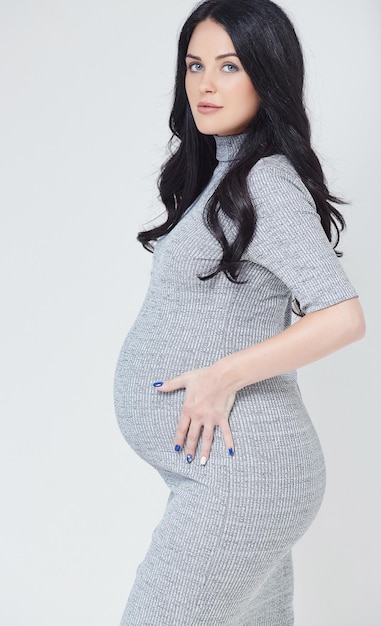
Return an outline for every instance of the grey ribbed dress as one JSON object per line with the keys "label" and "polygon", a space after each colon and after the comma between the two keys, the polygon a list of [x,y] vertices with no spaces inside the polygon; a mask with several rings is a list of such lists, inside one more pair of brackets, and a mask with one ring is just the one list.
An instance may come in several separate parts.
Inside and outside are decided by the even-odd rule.
{"label": "grey ribbed dress", "polygon": [[[229,457],[220,431],[216,429],[210,460],[204,468],[199,462],[199,453],[191,464],[186,463],[185,452],[175,452],[173,441],[184,398],[184,389],[165,395],[152,388],[153,381],[171,379],[188,370],[204,367],[225,356],[273,336],[291,324],[291,294],[298,299],[305,314],[357,296],[323,231],[311,196],[285,156],[270,156],[256,163],[247,180],[258,217],[256,233],[245,255],[245,284],[233,284],[220,274],[209,281],[200,281],[197,275],[207,273],[222,254],[218,244],[202,222],[205,204],[236,155],[243,136],[216,137],[218,165],[209,184],[171,233],[161,238],[155,248],[150,285],[142,308],[122,347],[115,374],[115,406],[120,429],[134,451],[159,471],[171,491],[163,518],[155,530],[148,553],[138,569],[122,620],[122,626],[291,626],[293,622],[293,584],[291,548],[309,527],[321,504],[325,483],[325,465],[319,441],[302,400],[294,371],[249,386],[239,391],[229,419],[235,443],[235,457]],[[226,218],[224,228],[231,237],[233,227]]]}

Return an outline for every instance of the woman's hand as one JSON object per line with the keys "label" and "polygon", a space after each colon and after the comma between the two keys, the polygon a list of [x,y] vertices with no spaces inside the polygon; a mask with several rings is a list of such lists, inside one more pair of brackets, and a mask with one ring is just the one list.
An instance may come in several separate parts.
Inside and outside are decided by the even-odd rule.
{"label": "woman's hand", "polygon": [[186,457],[189,464],[195,458],[196,448],[202,432],[201,458],[200,463],[204,466],[209,458],[215,427],[218,426],[224,438],[228,454],[234,456],[234,444],[229,422],[229,416],[235,400],[235,391],[226,391],[215,369],[212,366],[187,372],[176,378],[160,383],[153,384],[161,392],[171,392],[182,388],[186,389],[186,394],[174,441],[175,448],[178,452],[183,446],[186,439]]}

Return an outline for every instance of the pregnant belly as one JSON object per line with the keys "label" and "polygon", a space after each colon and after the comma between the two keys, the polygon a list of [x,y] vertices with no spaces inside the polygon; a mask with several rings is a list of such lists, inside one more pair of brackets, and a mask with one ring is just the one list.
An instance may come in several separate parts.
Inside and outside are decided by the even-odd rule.
{"label": "pregnant belly", "polygon": [[172,451],[174,437],[184,398],[184,390],[179,390],[166,395],[153,387],[154,382],[173,378],[192,366],[191,359],[185,358],[180,348],[167,346],[155,349],[154,342],[137,340],[132,333],[126,338],[120,353],[116,368],[114,382],[114,394],[115,412],[121,432],[131,447],[143,458],[149,462],[154,462],[157,456],[158,440],[160,440],[160,447]]}
{"label": "pregnant belly", "polygon": [[182,408],[184,396],[184,389],[168,394],[162,393],[153,387],[154,382],[172,379],[187,371],[209,366],[227,353],[225,346],[217,332],[213,335],[203,333],[192,328],[192,332],[183,332],[180,324],[166,324],[163,313],[161,325],[147,323],[146,315],[140,315],[125,340],[119,355],[115,375],[114,389],[116,414],[123,434],[132,447],[138,452],[142,445],[148,446],[157,436],[158,431],[172,443]]}

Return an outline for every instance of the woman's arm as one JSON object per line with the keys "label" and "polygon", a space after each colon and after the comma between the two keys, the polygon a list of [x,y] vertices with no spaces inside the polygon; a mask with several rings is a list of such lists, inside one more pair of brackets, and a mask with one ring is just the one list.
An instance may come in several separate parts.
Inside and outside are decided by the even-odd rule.
{"label": "woman's arm", "polygon": [[182,447],[186,438],[186,450],[188,463],[193,459],[202,430],[202,441],[201,458],[204,465],[209,457],[215,425],[220,428],[228,451],[234,455],[234,444],[229,424],[229,417],[235,398],[236,392],[246,386],[290,371],[311,363],[363,337],[365,332],[365,323],[362,309],[357,298],[352,298],[318,311],[310,313],[277,335],[262,342],[223,358],[219,360],[209,367],[187,372],[176,378],[163,383],[159,390],[163,392],[169,392],[183,388],[187,389],[182,412],[175,437],[175,445]]}
{"label": "woman's arm", "polygon": [[271,338],[222,359],[215,363],[214,368],[216,375],[227,390],[236,391],[250,384],[302,367],[322,358],[343,347],[362,338],[365,332],[365,323],[363,313],[358,298],[353,298],[321,310],[308,314],[279,334]]}

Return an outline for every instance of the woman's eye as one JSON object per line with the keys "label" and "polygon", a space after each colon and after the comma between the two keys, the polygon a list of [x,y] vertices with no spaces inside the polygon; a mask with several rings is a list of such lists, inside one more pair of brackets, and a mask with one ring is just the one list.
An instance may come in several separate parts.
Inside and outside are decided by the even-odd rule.
{"label": "woman's eye", "polygon": [[202,70],[202,65],[199,63],[191,63],[189,66],[189,70],[193,72],[198,72]]}
{"label": "woman's eye", "polygon": [[228,73],[236,72],[238,69],[236,65],[232,64],[228,63],[230,64],[226,64],[223,66],[223,70]]}

